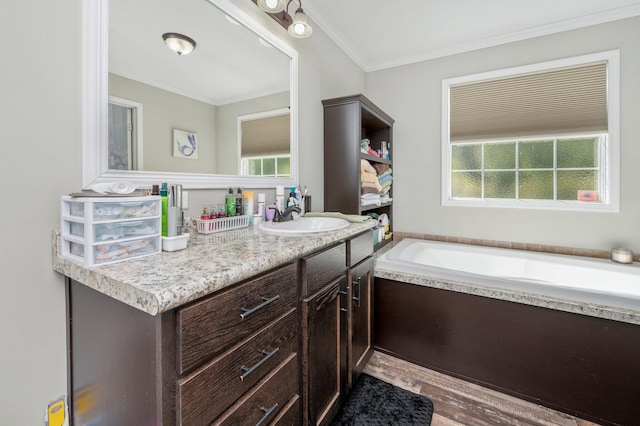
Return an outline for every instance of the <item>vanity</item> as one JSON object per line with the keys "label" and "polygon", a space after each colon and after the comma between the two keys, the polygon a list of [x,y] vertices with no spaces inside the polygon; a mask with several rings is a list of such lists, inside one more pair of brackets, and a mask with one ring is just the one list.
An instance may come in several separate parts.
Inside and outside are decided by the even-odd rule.
{"label": "vanity", "polygon": [[303,235],[272,235],[254,227],[208,235],[192,234],[187,249],[176,252],[165,252],[116,264],[87,268],[58,255],[59,235],[54,236],[54,269],[66,276],[69,359],[69,412],[74,424],[198,425],[205,424],[329,424],[372,352],[371,319],[373,271],[373,236],[368,223],[351,223],[346,229]]}

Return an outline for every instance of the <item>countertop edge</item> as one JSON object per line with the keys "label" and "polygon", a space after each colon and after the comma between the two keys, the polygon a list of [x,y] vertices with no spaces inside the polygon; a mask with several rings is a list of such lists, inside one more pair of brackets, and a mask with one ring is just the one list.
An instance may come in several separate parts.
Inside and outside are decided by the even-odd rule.
{"label": "countertop edge", "polygon": [[128,305],[152,315],[161,314],[291,262],[371,229],[374,223],[350,223],[347,228],[308,235],[275,235],[262,232],[254,227],[208,235],[191,233],[188,249],[174,252],[164,252],[109,265],[88,267],[60,255],[60,230],[53,230],[52,252],[53,270]]}

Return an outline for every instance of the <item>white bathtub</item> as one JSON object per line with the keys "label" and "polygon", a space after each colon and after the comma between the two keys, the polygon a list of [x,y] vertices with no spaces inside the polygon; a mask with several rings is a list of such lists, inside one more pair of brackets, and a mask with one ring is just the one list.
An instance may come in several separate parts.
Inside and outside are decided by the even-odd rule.
{"label": "white bathtub", "polygon": [[376,259],[376,271],[381,270],[399,273],[406,273],[446,281],[451,281],[496,289],[503,289],[562,299],[640,311],[640,264],[636,263],[629,265],[618,264],[606,259],[598,259],[460,244],[410,239],[405,239]]}

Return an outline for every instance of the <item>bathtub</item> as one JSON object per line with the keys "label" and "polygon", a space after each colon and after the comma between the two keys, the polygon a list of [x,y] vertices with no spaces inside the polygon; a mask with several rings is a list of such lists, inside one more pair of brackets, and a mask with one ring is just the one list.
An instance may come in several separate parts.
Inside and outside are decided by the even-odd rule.
{"label": "bathtub", "polygon": [[606,259],[599,259],[479,246],[411,239],[404,239],[376,259],[376,271],[387,271],[399,274],[409,274],[441,281],[459,283],[473,287],[485,287],[490,290],[518,292],[552,298],[632,310],[640,312],[640,264],[618,264]]}

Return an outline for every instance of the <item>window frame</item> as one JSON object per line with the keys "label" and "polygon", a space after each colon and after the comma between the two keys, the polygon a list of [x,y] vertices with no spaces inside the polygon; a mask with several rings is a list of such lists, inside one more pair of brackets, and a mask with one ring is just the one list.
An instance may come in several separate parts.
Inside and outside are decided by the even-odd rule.
{"label": "window frame", "polygon": [[[442,126],[441,149],[441,206],[448,206],[538,209],[573,211],[604,212],[619,212],[620,176],[620,121],[619,117],[620,91],[620,50],[602,52],[550,61],[446,79],[442,80]],[[452,177],[450,131],[450,86],[490,79],[505,78],[520,74],[549,71],[558,68],[581,65],[603,60],[607,62],[607,98],[608,130],[604,148],[601,152],[601,169],[599,178],[603,189],[600,202],[592,202],[568,200],[528,200],[485,198],[455,198],[451,196],[451,183]],[[570,135],[540,135],[508,138],[514,140],[549,138],[563,138]],[[498,141],[498,139],[477,140],[476,143]]]}

